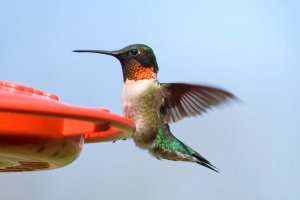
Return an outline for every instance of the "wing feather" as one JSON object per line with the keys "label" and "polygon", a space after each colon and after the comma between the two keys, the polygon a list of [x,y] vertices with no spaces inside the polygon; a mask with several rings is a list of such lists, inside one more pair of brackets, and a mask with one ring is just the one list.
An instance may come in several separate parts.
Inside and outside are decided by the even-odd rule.
{"label": "wing feather", "polygon": [[224,90],[219,88],[201,85],[197,85],[181,83],[175,83],[167,84],[161,83],[164,99],[164,112],[165,110],[164,118],[165,122],[169,123],[178,121],[185,117],[200,115],[205,112],[212,107],[216,106],[221,104],[227,100],[232,99],[237,99],[234,95]]}

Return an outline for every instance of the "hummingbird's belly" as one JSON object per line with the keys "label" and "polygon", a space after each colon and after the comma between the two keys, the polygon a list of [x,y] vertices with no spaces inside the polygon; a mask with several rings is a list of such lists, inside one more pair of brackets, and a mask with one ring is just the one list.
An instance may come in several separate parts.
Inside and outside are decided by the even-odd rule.
{"label": "hummingbird's belly", "polygon": [[123,90],[122,101],[122,105],[124,114],[135,122],[136,130],[132,137],[137,145],[142,148],[150,148],[154,141],[156,137],[157,130],[161,122],[159,114],[160,107],[162,102],[162,96],[159,91],[159,85],[156,81],[152,80],[139,80],[141,81],[129,82],[125,82]]}

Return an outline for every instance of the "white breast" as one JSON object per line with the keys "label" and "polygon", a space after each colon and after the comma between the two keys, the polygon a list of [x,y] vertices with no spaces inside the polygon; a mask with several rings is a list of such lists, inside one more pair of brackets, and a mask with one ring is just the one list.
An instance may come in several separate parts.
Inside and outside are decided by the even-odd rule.
{"label": "white breast", "polygon": [[135,104],[140,103],[142,102],[138,102],[138,99],[142,93],[146,91],[155,81],[157,79],[145,79],[143,80],[136,80],[138,81],[132,80],[126,80],[123,87],[122,98],[122,103],[124,114],[128,116],[129,114],[129,116],[132,115],[128,113],[130,109],[131,110],[135,110],[133,108],[138,105]]}
{"label": "white breast", "polygon": [[122,98],[124,100],[129,99],[133,99],[137,97],[147,90],[149,87],[150,86],[154,83],[155,79],[146,79],[142,80],[136,80],[138,81],[130,80],[126,80],[124,84]]}

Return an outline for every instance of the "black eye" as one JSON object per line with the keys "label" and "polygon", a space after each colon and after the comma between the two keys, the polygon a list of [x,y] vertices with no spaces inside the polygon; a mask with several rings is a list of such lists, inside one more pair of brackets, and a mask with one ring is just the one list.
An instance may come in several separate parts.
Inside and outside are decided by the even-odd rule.
{"label": "black eye", "polygon": [[137,49],[134,49],[130,50],[129,54],[130,52],[130,55],[134,56],[138,54],[138,50]]}

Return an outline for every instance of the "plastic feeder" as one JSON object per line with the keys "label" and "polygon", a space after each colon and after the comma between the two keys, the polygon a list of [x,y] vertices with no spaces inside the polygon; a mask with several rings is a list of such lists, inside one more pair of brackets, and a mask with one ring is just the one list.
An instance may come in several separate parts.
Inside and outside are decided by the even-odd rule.
{"label": "plastic feeder", "polygon": [[122,139],[130,137],[134,130],[134,123],[129,119],[113,113],[106,109],[82,107],[63,103],[58,100],[58,96],[20,84],[4,81],[0,81],[0,172],[8,172],[31,171],[52,169],[64,166],[75,160],[79,154],[84,143],[89,143],[111,141]]}

